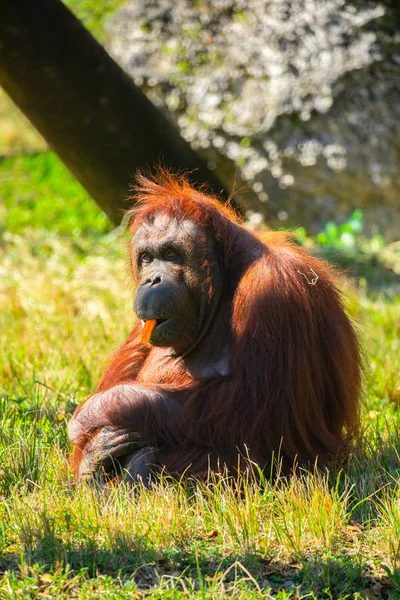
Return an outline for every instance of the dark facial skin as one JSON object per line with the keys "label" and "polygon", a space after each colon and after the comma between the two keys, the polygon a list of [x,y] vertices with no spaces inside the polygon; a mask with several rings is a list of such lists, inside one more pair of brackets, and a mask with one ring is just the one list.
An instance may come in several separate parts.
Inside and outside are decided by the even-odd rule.
{"label": "dark facial skin", "polygon": [[[222,285],[222,277],[211,235],[190,221],[180,221],[159,213],[152,222],[142,224],[132,239],[131,256],[132,267],[136,272],[138,284],[134,302],[134,310],[141,320],[157,319],[157,324],[149,340],[152,345],[172,348],[176,354],[182,355],[194,348],[207,328],[217,305]],[[208,276],[212,278],[213,292],[210,297],[209,291],[210,285],[205,283]]]}

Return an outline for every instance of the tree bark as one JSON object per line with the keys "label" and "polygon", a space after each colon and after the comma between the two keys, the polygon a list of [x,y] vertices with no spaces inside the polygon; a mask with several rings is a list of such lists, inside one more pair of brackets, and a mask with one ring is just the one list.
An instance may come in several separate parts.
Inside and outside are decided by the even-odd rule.
{"label": "tree bark", "polygon": [[175,170],[186,169],[193,171],[191,177],[195,182],[206,183],[218,194],[222,186],[216,177],[183,139],[175,128],[145,96],[125,73],[63,4],[60,0],[4,0],[0,9],[0,84],[43,136],[83,186],[114,223],[120,223],[124,207],[124,196],[136,169],[149,169],[159,162]]}

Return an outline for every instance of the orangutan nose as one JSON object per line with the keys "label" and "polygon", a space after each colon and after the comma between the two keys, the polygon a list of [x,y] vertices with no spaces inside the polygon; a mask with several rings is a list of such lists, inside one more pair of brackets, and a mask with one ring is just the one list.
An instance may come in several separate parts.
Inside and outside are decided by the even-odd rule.
{"label": "orangutan nose", "polygon": [[145,279],[140,285],[143,286],[154,286],[160,284],[162,280],[160,275],[153,275],[155,276],[150,276],[146,278]]}

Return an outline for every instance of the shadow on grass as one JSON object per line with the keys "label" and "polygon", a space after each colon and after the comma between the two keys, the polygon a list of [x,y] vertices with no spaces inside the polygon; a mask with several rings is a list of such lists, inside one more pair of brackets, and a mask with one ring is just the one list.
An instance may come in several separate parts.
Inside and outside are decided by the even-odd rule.
{"label": "shadow on grass", "polygon": [[[194,592],[205,589],[208,597],[221,597],[243,587],[254,598],[273,594],[277,598],[320,598],[351,599],[356,592],[364,591],[362,598],[371,600],[375,597],[385,599],[400,598],[400,570],[382,574],[380,557],[367,556],[360,543],[354,544],[354,540],[344,532],[334,550],[316,551],[306,550],[287,561],[280,560],[273,551],[267,555],[258,552],[238,554],[228,551],[217,531],[205,536],[180,541],[168,548],[160,548],[146,536],[132,535],[128,530],[95,530],[92,539],[90,531],[81,532],[72,526],[60,535],[53,518],[45,514],[38,527],[29,530],[29,536],[24,538],[22,554],[11,553],[0,555],[0,577],[7,571],[22,579],[28,573],[35,573],[39,579],[41,573],[53,573],[55,580],[61,571],[65,579],[72,580],[75,576],[91,582],[108,575],[118,585],[129,582],[140,590],[162,589]],[[361,529],[365,523],[370,523],[377,519],[377,504],[363,501],[372,495],[377,500],[385,490],[396,485],[399,472],[398,449],[400,445],[400,429],[394,423],[385,426],[376,422],[376,427],[342,471],[343,475],[355,484],[350,502],[351,523]],[[338,479],[332,471],[332,486],[338,485]],[[344,476],[340,481],[340,485],[347,486]],[[382,576],[375,577],[379,569]]]}
{"label": "shadow on grass", "polygon": [[[130,538],[130,549],[126,545],[126,538],[113,539],[114,549],[104,549],[91,542],[67,545],[47,531],[46,535],[38,536],[35,548],[27,550],[22,556],[0,559],[0,575],[6,571],[37,573],[40,578],[40,573],[54,573],[56,578],[62,572],[70,579],[80,576],[89,581],[104,576],[116,578],[116,585],[122,586],[131,581],[138,590],[175,590],[184,594],[202,592],[220,597],[242,590],[250,594],[250,598],[271,597],[285,599],[290,597],[303,598],[353,598],[355,593],[363,590],[363,598],[378,597],[384,599],[400,598],[400,571],[380,578],[373,577],[370,566],[371,560],[362,555],[349,555],[344,552],[303,555],[288,563],[254,553],[239,554],[225,553],[217,536],[213,539],[189,541],[187,547],[163,549],[162,553],[155,548],[150,548],[145,537]],[[367,589],[371,595],[366,594]]]}

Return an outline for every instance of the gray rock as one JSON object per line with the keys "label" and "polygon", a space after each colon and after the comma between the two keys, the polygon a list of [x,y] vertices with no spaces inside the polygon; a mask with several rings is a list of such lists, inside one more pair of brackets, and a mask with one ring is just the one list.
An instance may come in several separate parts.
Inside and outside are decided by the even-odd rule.
{"label": "gray rock", "polygon": [[339,0],[182,0],[130,0],[114,14],[109,24],[109,51],[156,104],[162,108],[179,127],[183,136],[206,157],[229,189],[236,181],[237,199],[246,206],[250,223],[257,229],[266,217],[269,224],[291,226],[303,225],[313,232],[320,230],[328,220],[344,221],[355,208],[363,208],[367,230],[379,229],[389,240],[400,238],[400,9],[395,1],[383,3]]}

